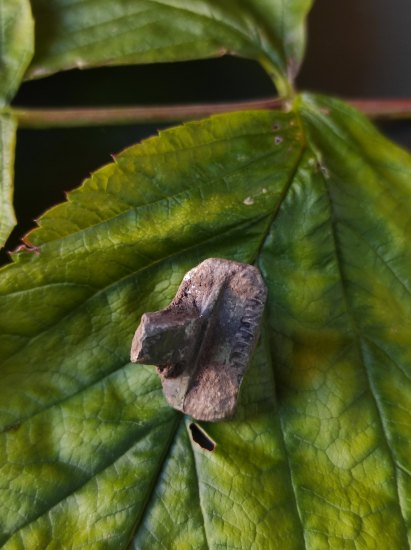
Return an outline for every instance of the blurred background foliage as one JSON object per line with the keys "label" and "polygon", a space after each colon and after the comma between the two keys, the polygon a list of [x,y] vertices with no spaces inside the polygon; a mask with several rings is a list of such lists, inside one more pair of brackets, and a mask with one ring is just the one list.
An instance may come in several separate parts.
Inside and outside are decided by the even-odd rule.
{"label": "blurred background foliage", "polygon": [[[307,55],[298,80],[298,88],[346,97],[369,98],[398,97],[411,97],[410,45],[411,5],[410,0],[394,0],[389,3],[383,0],[348,0],[341,2],[317,0],[309,18]],[[129,105],[212,102],[257,98],[275,95],[275,91],[269,78],[255,62],[229,57],[219,59],[183,63],[107,68],[84,71],[75,70],[24,83],[14,101],[14,106],[41,107]],[[33,220],[49,207],[65,199],[65,192],[77,186],[95,169],[111,160],[110,155],[155,133],[164,126],[155,124],[44,130],[19,130],[17,143],[15,181],[15,207],[19,222],[5,247],[10,250],[18,246],[21,237],[34,225]],[[390,121],[377,124],[385,134],[407,148],[411,148],[411,121]]]}

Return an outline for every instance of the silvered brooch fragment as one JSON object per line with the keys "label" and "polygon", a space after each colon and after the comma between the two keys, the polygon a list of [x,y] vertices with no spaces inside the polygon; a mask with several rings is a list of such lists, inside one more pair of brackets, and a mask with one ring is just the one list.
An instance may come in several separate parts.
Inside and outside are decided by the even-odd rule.
{"label": "silvered brooch fragment", "polygon": [[186,274],[172,302],[164,310],[143,314],[132,343],[131,362],[157,365],[165,396],[170,405],[198,420],[216,421],[228,418],[234,414],[240,386],[257,341],[267,293],[266,287],[258,269],[250,265],[218,258],[211,258],[201,263]]}

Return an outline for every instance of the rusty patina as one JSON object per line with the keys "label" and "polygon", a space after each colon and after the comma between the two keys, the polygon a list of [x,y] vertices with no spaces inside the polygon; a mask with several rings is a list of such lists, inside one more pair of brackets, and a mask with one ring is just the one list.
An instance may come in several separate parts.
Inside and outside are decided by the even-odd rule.
{"label": "rusty patina", "polygon": [[201,263],[186,274],[171,304],[163,310],[144,314],[132,342],[131,362],[157,365],[165,396],[170,405],[198,420],[216,421],[229,418],[234,414],[241,382],[248,367],[257,341],[267,293],[265,284],[257,268],[250,265],[218,258],[211,258]]}

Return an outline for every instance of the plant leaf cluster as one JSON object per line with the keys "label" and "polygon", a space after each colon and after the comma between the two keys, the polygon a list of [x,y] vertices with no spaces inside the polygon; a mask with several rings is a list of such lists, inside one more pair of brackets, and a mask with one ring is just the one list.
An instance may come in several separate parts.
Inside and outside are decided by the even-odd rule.
{"label": "plant leaf cluster", "polygon": [[[411,228],[411,156],[384,138],[363,116],[342,102],[326,97],[292,93],[292,76],[303,55],[303,23],[310,3],[260,0],[225,3],[210,1],[32,0],[36,26],[36,51],[27,75],[38,76],[72,67],[198,58],[230,52],[262,62],[289,101],[289,112],[259,111],[225,114],[172,128],[121,153],[68,195],[68,200],[45,213],[0,277],[0,491],[0,543],[5,549],[70,548],[168,548],[409,549],[411,518],[410,400],[411,396],[411,255],[408,236]],[[259,346],[243,384],[237,413],[232,421],[200,424],[215,446],[207,451],[193,439],[192,420],[167,406],[154,368],[129,363],[131,338],[143,312],[159,310],[169,303],[186,271],[210,256],[256,264],[268,286],[268,301]],[[2,175],[7,185],[16,122],[3,113]],[[16,88],[11,83],[4,96],[9,99]],[[6,10],[15,4],[2,0]]]}

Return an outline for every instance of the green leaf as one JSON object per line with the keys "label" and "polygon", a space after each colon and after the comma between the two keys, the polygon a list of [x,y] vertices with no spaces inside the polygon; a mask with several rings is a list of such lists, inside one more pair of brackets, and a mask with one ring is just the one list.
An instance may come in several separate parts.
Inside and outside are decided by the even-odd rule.
{"label": "green leaf", "polygon": [[16,131],[16,122],[10,115],[6,113],[4,108],[14,95],[18,88],[33,54],[34,42],[34,24],[31,13],[30,0],[0,0],[0,249],[3,245],[16,223],[13,206],[13,189],[14,155]]}
{"label": "green leaf", "polygon": [[286,80],[295,75],[303,55],[304,45],[304,20],[313,0],[289,0],[285,8],[285,0],[234,0],[227,2],[212,0],[130,0],[119,2],[115,0],[33,0],[33,8],[36,20],[36,55],[30,72],[31,76],[41,76],[64,69],[111,65],[187,60],[220,56],[227,53],[260,61],[274,77],[280,93],[286,94],[289,85]]}
{"label": "green leaf", "polygon": [[34,24],[31,13],[31,9],[29,0],[0,0],[0,107],[7,103],[13,96],[18,88],[33,54],[34,48]]}
{"label": "green leaf", "polygon": [[[15,262],[3,269],[0,284],[0,427],[0,488],[0,541],[6,549],[83,548],[354,548],[409,549],[411,485],[410,420],[411,366],[411,255],[408,242],[411,223],[411,156],[385,140],[365,119],[339,101],[303,96],[292,113],[253,112],[224,115],[172,129],[125,151],[68,196],[70,201],[47,212],[30,238],[37,248],[15,254]],[[132,335],[143,312],[160,309],[170,301],[185,272],[208,256],[257,263],[267,283],[270,294],[260,344],[243,385],[238,413],[232,421],[201,425],[217,446],[210,453],[191,440],[188,419],[167,406],[154,368],[129,364],[128,358]]]}
{"label": "green leaf", "polygon": [[17,126],[15,119],[11,116],[0,114],[0,248],[3,246],[16,222],[13,206],[13,185],[14,163],[15,142]]}

